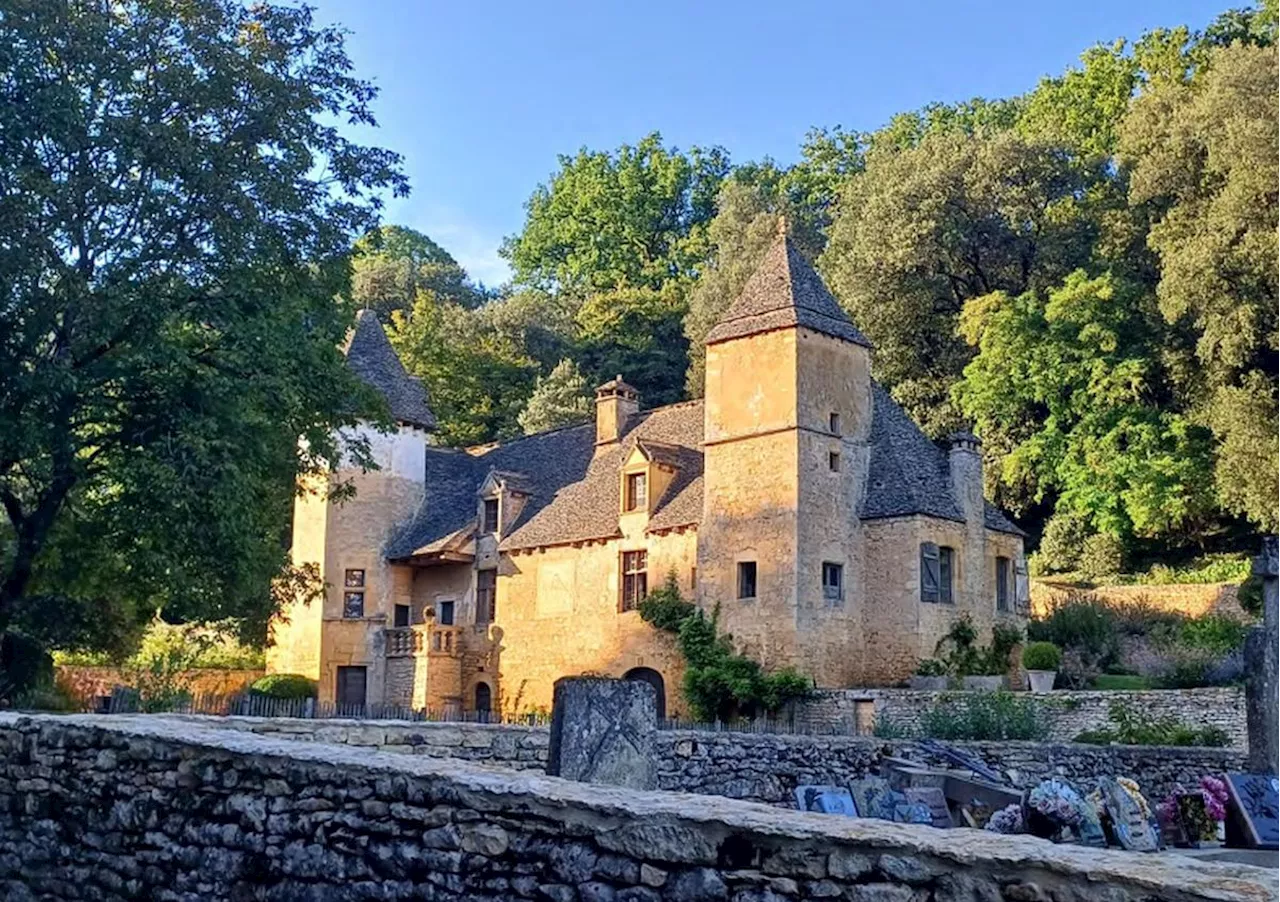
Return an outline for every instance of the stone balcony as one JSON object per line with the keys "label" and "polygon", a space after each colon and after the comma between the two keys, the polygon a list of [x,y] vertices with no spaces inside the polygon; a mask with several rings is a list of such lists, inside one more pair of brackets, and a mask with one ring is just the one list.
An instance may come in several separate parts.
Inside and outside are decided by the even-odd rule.
{"label": "stone balcony", "polygon": [[385,654],[387,658],[400,657],[415,657],[425,655],[458,657],[462,652],[462,629],[455,626],[439,626],[432,624],[422,624],[405,627],[393,627],[383,629]]}

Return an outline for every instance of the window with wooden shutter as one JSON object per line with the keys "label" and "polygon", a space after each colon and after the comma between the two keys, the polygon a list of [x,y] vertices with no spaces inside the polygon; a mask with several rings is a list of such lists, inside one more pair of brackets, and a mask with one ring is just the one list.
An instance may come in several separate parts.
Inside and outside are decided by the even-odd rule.
{"label": "window with wooden shutter", "polygon": [[939,548],[935,543],[925,542],[920,545],[920,586],[922,602],[935,603],[939,602]]}
{"label": "window with wooden shutter", "polygon": [[954,604],[953,584],[955,569],[955,560],[954,549],[944,546],[938,547],[939,563],[938,593],[940,603],[949,604]]}

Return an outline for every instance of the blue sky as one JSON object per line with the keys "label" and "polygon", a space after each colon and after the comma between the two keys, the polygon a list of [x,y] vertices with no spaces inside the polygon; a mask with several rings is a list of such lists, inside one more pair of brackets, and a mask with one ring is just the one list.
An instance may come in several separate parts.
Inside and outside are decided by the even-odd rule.
{"label": "blue sky", "polygon": [[1205,26],[1231,0],[1072,0],[1068,2],[808,2],[804,0],[687,2],[475,2],[471,0],[314,0],[320,21],[341,23],[351,31],[347,46],[358,73],[381,87],[375,110],[381,128],[359,136],[401,153],[414,191],[408,198],[389,202],[386,219],[426,231],[478,278],[495,285],[508,276],[497,250],[504,236],[520,231],[525,199],[557,168],[557,154],[616,147],[656,130],[677,147],[720,144],[739,162],[769,156],[785,164],[796,159],[803,135],[812,127],[841,125],[852,130],[876,128],[894,114],[929,102],[1021,94],[1046,74],[1058,74],[1095,42],[1138,35],[1154,26]]}

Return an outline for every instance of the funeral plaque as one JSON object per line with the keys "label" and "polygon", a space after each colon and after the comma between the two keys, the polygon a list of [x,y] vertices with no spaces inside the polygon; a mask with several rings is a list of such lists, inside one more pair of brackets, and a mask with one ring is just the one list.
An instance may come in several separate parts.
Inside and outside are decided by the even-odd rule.
{"label": "funeral plaque", "polygon": [[1277,849],[1280,845],[1280,781],[1274,775],[1244,774],[1232,774],[1225,777],[1229,792],[1229,807],[1226,828],[1228,845],[1262,849]]}
{"label": "funeral plaque", "polygon": [[836,814],[856,817],[858,813],[851,795],[848,789],[838,786],[802,785],[796,788],[795,792],[798,809],[802,811]]}

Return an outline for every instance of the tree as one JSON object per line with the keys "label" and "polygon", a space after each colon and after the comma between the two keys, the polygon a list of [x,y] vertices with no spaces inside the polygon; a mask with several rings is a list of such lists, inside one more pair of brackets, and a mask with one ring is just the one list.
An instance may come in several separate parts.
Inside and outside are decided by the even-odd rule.
{"label": "tree", "polygon": [[393,310],[410,311],[419,291],[426,291],[445,301],[469,308],[477,307],[487,299],[485,291],[472,284],[465,270],[442,248],[423,233],[401,226],[384,226],[364,237],[355,246],[351,294],[358,307],[373,309],[383,322],[389,322]]}
{"label": "tree", "polygon": [[1277,48],[1240,42],[1203,51],[1201,65],[1184,78],[1156,81],[1137,98],[1121,132],[1121,154],[1132,170],[1131,202],[1152,207],[1154,221],[1147,240],[1161,262],[1158,294],[1161,310],[1168,321],[1188,327],[1194,335],[1197,366],[1185,368],[1183,388],[1198,421],[1211,427],[1218,441],[1217,490],[1224,507],[1271,531],[1277,528],[1277,321],[1277,180],[1279,176],[1277,134]]}
{"label": "tree", "polygon": [[680,286],[673,282],[659,290],[644,288],[621,289],[591,295],[577,312],[578,336],[574,351],[579,366],[597,384],[620,374],[639,391],[642,403],[648,408],[677,402],[682,399],[689,346],[683,331],[683,322],[687,309]]}
{"label": "tree", "polygon": [[954,392],[962,412],[973,418],[983,435],[1002,434],[1010,448],[999,472],[999,479],[1054,502],[1055,520],[1080,524],[1090,533],[1108,534],[1124,541],[1184,531],[1194,533],[1215,512],[1209,477],[1212,455],[1208,434],[1173,407],[1168,375],[1160,366],[1166,328],[1144,286],[1122,283],[1108,273],[1095,278],[1080,270],[1069,275],[1060,288],[1016,296],[998,293],[967,301],[961,319],[961,333],[979,349]]}
{"label": "tree", "polygon": [[161,609],[168,619],[239,619],[261,639],[272,608],[271,581],[287,564],[284,537],[295,478],[340,457],[333,429],[386,409],[347,371],[338,349],[353,312],[333,299],[348,290],[350,242],[375,225],[380,193],[406,191],[396,155],[345,139],[330,123],[336,116],[371,126],[372,86],[353,77],[339,29],[314,26],[309,8],[215,0],[131,0],[110,4],[78,2],[8,4],[0,22],[0,334],[0,631],[64,646],[108,644]]}
{"label": "tree", "polygon": [[527,216],[523,231],[505,242],[502,253],[510,261],[516,283],[539,289],[568,292],[582,299],[588,294],[622,288],[661,289],[667,281],[692,279],[706,252],[705,227],[714,214],[715,195],[728,170],[728,158],[720,148],[694,149],[687,155],[663,146],[661,136],[655,131],[633,146],[623,145],[615,153],[582,150],[574,157],[561,156],[560,169],[547,185],[539,186],[526,204]]}
{"label": "tree", "polygon": [[533,392],[518,419],[521,429],[528,435],[586,421],[590,417],[592,409],[591,392],[586,380],[571,359],[563,359],[546,377],[538,376]]}
{"label": "tree", "polygon": [[748,182],[735,176],[725,182],[718,199],[718,213],[708,228],[708,238],[714,250],[689,296],[688,311],[684,318],[684,333],[689,343],[689,364],[685,381],[688,397],[701,397],[704,391],[705,341],[706,335],[741,292],[776,236],[780,217],[786,216],[789,222],[799,222],[792,232],[803,249],[815,253],[822,240],[815,230],[805,227],[813,218],[794,215],[796,209],[780,183],[759,180]]}
{"label": "tree", "polygon": [[966,301],[1000,291],[1014,296],[1053,285],[1088,260],[1098,228],[1087,207],[1087,177],[1055,147],[1026,140],[1007,132],[986,136],[955,131],[927,133],[916,145],[904,148],[882,145],[868,153],[865,172],[851,178],[842,196],[821,265],[834,294],[876,345],[876,374],[918,422],[933,436],[961,425],[948,393],[972,354],[956,333],[957,317]]}

